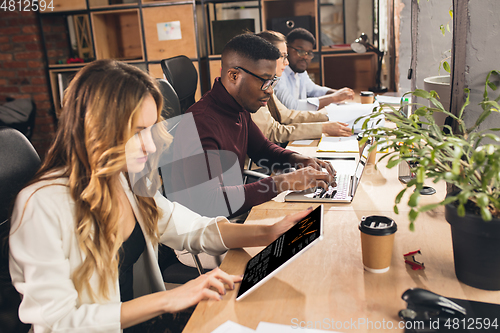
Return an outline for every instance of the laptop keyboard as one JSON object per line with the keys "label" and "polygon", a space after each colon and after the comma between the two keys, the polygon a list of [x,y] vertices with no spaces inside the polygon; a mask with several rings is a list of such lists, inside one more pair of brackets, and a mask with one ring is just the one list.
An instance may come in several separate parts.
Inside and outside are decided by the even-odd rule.
{"label": "laptop keyboard", "polygon": [[336,174],[336,180],[337,186],[335,187],[329,185],[328,190],[320,187],[316,189],[314,193],[313,198],[323,198],[344,199],[348,197],[349,184],[351,177],[349,174]]}

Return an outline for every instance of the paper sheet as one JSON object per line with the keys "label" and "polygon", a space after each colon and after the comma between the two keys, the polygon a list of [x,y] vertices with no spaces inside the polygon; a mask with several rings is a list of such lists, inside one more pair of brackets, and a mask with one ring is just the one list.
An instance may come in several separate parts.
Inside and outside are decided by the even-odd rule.
{"label": "paper sheet", "polygon": [[312,144],[314,140],[296,140],[291,143],[293,145],[310,145]]}
{"label": "paper sheet", "polygon": [[380,95],[376,96],[376,99],[379,103],[396,105],[400,105],[401,99],[401,97],[393,96],[389,96]]}
{"label": "paper sheet", "polygon": [[338,104],[334,104],[332,103],[325,107],[330,121],[338,121],[342,122],[351,123],[358,118],[372,113],[373,109],[379,106],[379,103],[367,104],[354,103]]}
{"label": "paper sheet", "polygon": [[323,136],[318,145],[317,150],[319,152],[331,152],[354,153],[359,153],[359,144],[357,140],[357,134],[349,137],[335,137]]}
{"label": "paper sheet", "polygon": [[236,323],[229,320],[224,323],[214,330],[213,329],[212,333],[253,333],[256,331]]}
{"label": "paper sheet", "polygon": [[[364,120],[360,119],[356,124],[354,124],[355,120],[361,117],[370,115],[373,112],[374,108],[378,108],[379,104],[376,102],[372,104],[349,103],[345,104],[331,104],[326,107],[327,113],[330,121],[338,121],[347,123],[349,127],[353,128],[355,134],[361,132]],[[386,120],[381,116],[375,119],[372,119],[368,125],[368,128],[384,126]],[[379,118],[381,121],[377,124]]]}
{"label": "paper sheet", "polygon": [[327,330],[314,329],[310,328],[305,328],[297,326],[298,323],[294,325],[292,322],[288,325],[276,324],[274,323],[260,322],[255,332],[260,333],[295,333],[299,332],[312,333],[317,333],[324,332],[335,333],[335,331]]}

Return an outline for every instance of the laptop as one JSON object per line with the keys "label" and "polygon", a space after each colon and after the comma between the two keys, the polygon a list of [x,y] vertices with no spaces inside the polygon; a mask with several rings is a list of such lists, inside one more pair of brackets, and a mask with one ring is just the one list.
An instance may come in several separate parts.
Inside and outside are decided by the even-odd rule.
{"label": "laptop", "polygon": [[279,272],[282,268],[286,266],[323,238],[323,205],[320,205],[299,222],[248,261],[244,274],[236,299],[237,301],[241,300],[266,282]]}
{"label": "laptop", "polygon": [[346,157],[337,158],[319,158],[331,163],[333,167],[337,172],[336,177],[337,187],[329,186],[328,191],[321,188],[313,188],[302,191],[295,191],[290,193],[285,196],[285,201],[292,202],[313,202],[336,203],[350,203],[353,199],[359,184],[368,159],[369,149],[372,144],[367,143],[363,149],[362,153],[357,163],[355,163],[355,157],[345,158]]}

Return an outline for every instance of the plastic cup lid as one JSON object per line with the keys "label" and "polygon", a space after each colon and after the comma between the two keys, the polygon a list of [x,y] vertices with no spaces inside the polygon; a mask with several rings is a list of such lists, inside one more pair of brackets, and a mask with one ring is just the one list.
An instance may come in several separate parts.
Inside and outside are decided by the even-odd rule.
{"label": "plastic cup lid", "polygon": [[397,231],[397,225],[395,221],[389,217],[381,216],[374,215],[374,216],[363,217],[360,222],[359,226],[359,230],[366,234],[380,236],[391,235]]}
{"label": "plastic cup lid", "polygon": [[361,91],[360,94],[362,96],[372,96],[375,94],[371,91]]}

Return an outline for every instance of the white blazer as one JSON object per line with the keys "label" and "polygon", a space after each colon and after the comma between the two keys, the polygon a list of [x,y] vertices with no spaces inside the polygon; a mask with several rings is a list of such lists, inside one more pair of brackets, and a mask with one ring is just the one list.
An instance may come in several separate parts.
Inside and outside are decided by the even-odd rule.
{"label": "white blazer", "polygon": [[[70,277],[84,259],[79,247],[75,231],[74,202],[70,196],[66,177],[53,181],[42,181],[23,189],[17,198],[11,220],[10,251],[10,272],[14,286],[23,296],[19,311],[21,321],[33,324],[32,329],[36,332],[120,332],[120,295],[118,278],[115,282],[115,289],[111,291],[110,299],[93,303],[86,291],[79,296]],[[155,199],[163,214],[158,223],[161,242],[177,250],[186,250],[193,253],[206,252],[213,255],[219,255],[227,251],[216,222],[228,220],[224,218],[211,218],[203,217],[176,203],[172,203],[157,192]],[[153,246],[144,229],[143,220],[139,212],[136,200],[122,174],[121,181],[134,212],[146,239],[146,249],[134,266],[134,297],[165,290],[157,258],[157,248]],[[98,290],[98,279],[95,274],[90,281],[93,290]]]}

